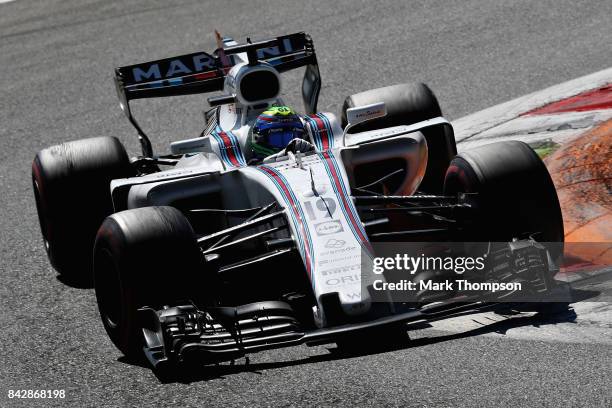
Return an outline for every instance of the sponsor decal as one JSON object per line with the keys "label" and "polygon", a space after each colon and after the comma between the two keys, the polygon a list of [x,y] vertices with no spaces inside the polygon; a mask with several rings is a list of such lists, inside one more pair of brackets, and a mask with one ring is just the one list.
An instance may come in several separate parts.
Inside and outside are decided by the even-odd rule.
{"label": "sponsor decal", "polygon": [[326,248],[343,248],[346,243],[346,241],[332,238],[328,240],[325,245]]}
{"label": "sponsor decal", "polygon": [[200,72],[213,70],[217,68],[215,58],[205,53],[190,55],[184,57],[160,61],[149,64],[143,64],[132,68],[132,74],[134,82],[159,80],[165,78],[170,78],[176,76],[181,76]]}
{"label": "sponsor decal", "polygon": [[267,58],[280,56],[284,54],[290,53],[294,51],[293,46],[289,38],[284,38],[281,43],[284,49],[285,50],[281,50],[279,46],[275,46],[266,48],[257,49],[257,55],[258,59],[267,59]]}
{"label": "sponsor decal", "polygon": [[317,235],[321,236],[335,234],[343,231],[342,225],[339,221],[333,220],[335,221],[329,221],[321,223],[315,224],[315,230]]}
{"label": "sponsor decal", "polygon": [[347,109],[346,114],[348,123],[353,124],[358,123],[376,118],[382,117],[386,115],[386,108],[384,102],[372,104],[360,107],[356,107]]}
{"label": "sponsor decal", "polygon": [[325,282],[327,286],[348,285],[358,283],[362,282],[361,281],[361,275],[359,274],[352,274],[354,275],[349,275],[345,276],[329,278]]}
{"label": "sponsor decal", "polygon": [[[337,264],[346,261],[355,260],[356,256],[352,251],[356,248],[354,247],[349,247],[347,248],[343,248],[335,250],[331,250],[324,252],[319,255],[324,256],[329,256],[329,258],[320,260],[318,265],[324,265]],[[359,256],[356,258],[359,259]]]}
{"label": "sponsor decal", "polygon": [[362,265],[356,264],[352,264],[354,265],[345,266],[327,270],[322,271],[321,274],[323,276],[329,276],[344,273],[360,270],[361,266]]}
{"label": "sponsor decal", "polygon": [[[226,74],[233,64],[223,55],[227,59],[221,64],[213,55],[202,52],[141,64],[125,68],[132,68],[125,73],[132,76],[127,80],[134,83],[155,81],[188,75],[197,74],[215,76],[213,71],[219,70]],[[259,60],[276,60],[288,54],[294,53],[300,46],[300,44],[293,44],[291,38],[285,38],[280,41],[279,45],[266,48],[261,48],[256,50],[257,56]],[[278,62],[283,62],[281,58]],[[208,79],[203,77],[201,79]]]}

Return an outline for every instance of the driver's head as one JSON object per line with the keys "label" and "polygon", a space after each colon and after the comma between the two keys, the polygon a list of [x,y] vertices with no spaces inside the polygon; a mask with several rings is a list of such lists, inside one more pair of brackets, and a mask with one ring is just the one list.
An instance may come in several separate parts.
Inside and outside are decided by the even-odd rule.
{"label": "driver's head", "polygon": [[286,106],[272,106],[258,116],[252,130],[250,144],[255,158],[262,159],[270,155],[277,153],[286,147],[291,140],[304,137],[304,126],[299,116],[290,108]]}

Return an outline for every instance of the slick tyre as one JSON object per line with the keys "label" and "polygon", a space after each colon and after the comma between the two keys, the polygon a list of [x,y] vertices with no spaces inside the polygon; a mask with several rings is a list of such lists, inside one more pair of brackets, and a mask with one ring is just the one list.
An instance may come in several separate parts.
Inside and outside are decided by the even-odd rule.
{"label": "slick tyre", "polygon": [[543,162],[527,144],[517,141],[509,141],[489,144],[458,154],[452,161],[445,176],[444,191],[445,195],[455,195],[462,192],[476,193],[473,199],[476,212],[474,223],[466,233],[465,241],[482,242],[508,242],[515,238],[523,239],[532,236],[536,241],[560,243],[549,248],[551,255],[556,261],[562,252],[562,244],[564,240],[564,230],[561,210],[554,184]]}
{"label": "slick tyre", "polygon": [[128,177],[134,173],[123,145],[115,137],[98,137],[70,142],[44,149],[37,154],[32,165],[32,176],[33,188],[40,225],[46,251],[53,267],[61,274],[72,279],[90,281],[93,244],[96,232],[105,217],[114,212],[110,192],[110,181],[114,179]]}
{"label": "slick tyre", "polygon": [[120,212],[112,215],[104,220],[97,234],[94,251],[94,285],[98,307],[103,324],[111,340],[124,355],[130,358],[140,358],[142,351],[143,338],[138,321],[137,310],[142,307],[147,306],[159,309],[166,305],[175,306],[178,301],[186,302],[196,295],[195,290],[200,288],[197,278],[198,268],[201,264],[201,254],[191,225],[180,211],[172,207],[145,207]]}
{"label": "slick tyre", "polygon": [[[342,127],[347,125],[346,112],[348,108],[367,105],[379,102],[384,102],[387,110],[387,116],[360,124],[351,129],[351,133],[402,125],[407,125],[442,116],[441,108],[436,97],[430,88],[422,83],[405,83],[366,91],[349,96],[345,99],[342,110]],[[435,193],[441,192],[445,173],[451,160],[457,153],[454,135],[451,128],[447,126],[442,127],[437,126],[423,131],[428,147],[428,162],[425,176],[419,188],[420,191]]]}

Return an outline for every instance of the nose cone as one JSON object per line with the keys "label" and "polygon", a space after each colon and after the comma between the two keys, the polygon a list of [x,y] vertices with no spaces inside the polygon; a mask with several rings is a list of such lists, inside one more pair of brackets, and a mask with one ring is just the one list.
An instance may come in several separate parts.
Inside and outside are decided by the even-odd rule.
{"label": "nose cone", "polygon": [[362,292],[361,290],[357,293],[339,293],[339,298],[341,307],[344,313],[349,316],[357,316],[362,315],[366,313],[370,310],[371,306],[371,298],[368,292],[364,290]]}

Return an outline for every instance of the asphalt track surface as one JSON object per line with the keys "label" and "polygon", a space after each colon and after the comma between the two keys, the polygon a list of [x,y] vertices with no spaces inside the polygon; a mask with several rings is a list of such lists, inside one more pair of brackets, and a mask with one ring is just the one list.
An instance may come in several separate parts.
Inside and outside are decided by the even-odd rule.
{"label": "asphalt track surface", "polygon": [[[250,369],[223,367],[219,371],[203,370],[199,375],[179,383],[161,384],[148,369],[125,362],[108,340],[97,315],[93,290],[68,286],[57,279],[44,254],[31,191],[30,162],[38,149],[63,141],[92,136],[118,136],[136,153],[135,134],[119,110],[111,79],[112,67],[200,50],[213,50],[213,28],[241,40],[249,34],[255,39],[301,30],[313,34],[324,82],[319,108],[337,112],[346,94],[389,84],[417,80],[429,83],[436,92],[447,116],[452,119],[542,88],[611,66],[612,1],[546,1],[378,2],[265,2],[132,1],[124,4],[104,1],[16,1],[0,5],[0,170],[2,190],[0,196],[0,406],[277,406],[281,405],[516,406],[611,406],[612,349],[608,338],[574,336],[570,340],[512,335],[507,322],[459,334],[427,329],[415,332],[413,345],[399,350],[345,357],[329,352],[332,347],[302,347],[253,355]],[[135,108],[160,149],[176,138],[194,137],[201,128],[202,97],[188,97],[181,99],[140,102]],[[66,389],[67,399],[60,401],[8,400],[8,389]],[[559,322],[524,319],[511,325],[528,326],[541,333]],[[289,78],[284,90],[297,89],[297,78]],[[507,335],[485,334],[498,331]]]}

